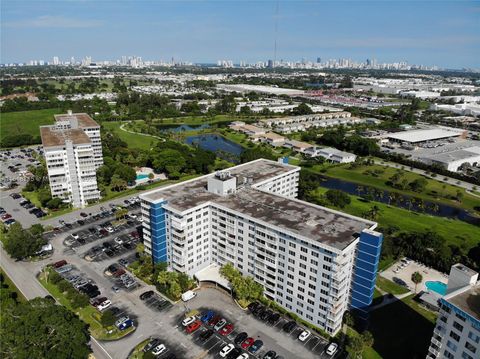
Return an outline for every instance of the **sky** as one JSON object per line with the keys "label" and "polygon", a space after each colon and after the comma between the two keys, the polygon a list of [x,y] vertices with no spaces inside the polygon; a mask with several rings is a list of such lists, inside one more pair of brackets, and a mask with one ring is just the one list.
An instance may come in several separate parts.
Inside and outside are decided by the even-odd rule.
{"label": "sky", "polygon": [[90,55],[95,60],[115,60],[121,57],[135,55],[147,60],[175,60],[208,63],[224,60],[255,62],[274,58],[275,38],[277,43],[277,60],[308,60],[340,58],[350,58],[357,61],[374,58],[379,62],[406,61],[411,64],[436,65],[447,68],[480,67],[480,1],[298,1],[273,0],[269,1],[226,1],[95,0],[1,0],[1,63],[25,62],[33,59],[51,61],[54,55],[68,61],[73,55],[77,60]]}

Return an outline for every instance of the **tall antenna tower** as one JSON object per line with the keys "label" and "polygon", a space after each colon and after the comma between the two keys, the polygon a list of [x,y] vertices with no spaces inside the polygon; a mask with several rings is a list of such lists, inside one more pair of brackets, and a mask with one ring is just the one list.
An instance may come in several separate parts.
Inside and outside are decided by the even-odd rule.
{"label": "tall antenna tower", "polygon": [[276,4],[275,15],[275,30],[274,37],[275,35],[274,44],[274,53],[273,64],[273,68],[275,68],[275,66],[277,58],[277,46],[278,28],[279,10],[279,0],[277,0]]}

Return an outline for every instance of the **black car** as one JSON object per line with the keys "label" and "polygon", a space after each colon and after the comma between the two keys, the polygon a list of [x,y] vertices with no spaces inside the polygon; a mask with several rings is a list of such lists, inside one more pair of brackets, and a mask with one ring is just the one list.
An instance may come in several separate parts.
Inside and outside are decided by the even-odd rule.
{"label": "black car", "polygon": [[151,340],[147,344],[143,349],[143,352],[147,352],[151,350],[158,345],[162,343],[161,342],[160,339],[157,339],[155,338]]}
{"label": "black car", "polygon": [[212,329],[210,329],[202,333],[199,337],[199,338],[201,341],[205,341],[209,339],[214,333],[214,330]]}
{"label": "black car", "polygon": [[86,223],[85,222],[84,220],[77,220],[77,223],[82,226]]}
{"label": "black car", "polygon": [[270,317],[271,316],[273,315],[273,312],[269,310],[265,310],[260,317],[261,320],[263,321],[267,321]]}
{"label": "black car", "polygon": [[139,298],[142,300],[144,300],[148,299],[154,295],[154,291],[150,290],[151,291],[147,291],[141,294]]}
{"label": "black car", "polygon": [[34,207],[34,206],[33,204],[29,202],[30,203],[26,203],[24,206],[25,209],[30,209]]}
{"label": "black car", "polygon": [[28,213],[32,214],[38,210],[40,210],[38,208],[34,207],[28,211],[30,212]]}
{"label": "black car", "polygon": [[96,233],[96,229],[93,227],[89,227],[88,230],[90,233],[95,234]]}
{"label": "black car", "polygon": [[236,359],[242,352],[242,350],[237,348],[234,349],[230,352],[226,358],[229,359]]}
{"label": "black car", "polygon": [[262,317],[267,310],[262,306],[263,307],[260,307],[253,313],[255,317],[257,317],[259,319]]}
{"label": "black car", "polygon": [[81,211],[80,216],[86,218],[84,217],[88,217],[88,214],[84,212],[82,212]]}
{"label": "black car", "polygon": [[255,312],[256,308],[258,308],[259,304],[258,302],[253,302],[248,305],[248,309],[251,313]]}
{"label": "black car", "polygon": [[109,257],[111,258],[115,256],[115,252],[109,249],[106,249],[104,253]]}
{"label": "black car", "polygon": [[241,332],[235,337],[234,342],[236,345],[240,345],[248,336],[249,335],[245,332]]}
{"label": "black car", "polygon": [[272,325],[276,323],[280,318],[280,314],[278,313],[274,313],[268,318],[267,322]]}
{"label": "black car", "polygon": [[121,313],[121,309],[117,307],[111,307],[106,311],[109,311],[115,316],[120,313]]}
{"label": "black car", "polygon": [[287,323],[282,327],[283,331],[288,332],[289,332],[293,331],[296,327],[297,326],[295,321],[291,321]]}

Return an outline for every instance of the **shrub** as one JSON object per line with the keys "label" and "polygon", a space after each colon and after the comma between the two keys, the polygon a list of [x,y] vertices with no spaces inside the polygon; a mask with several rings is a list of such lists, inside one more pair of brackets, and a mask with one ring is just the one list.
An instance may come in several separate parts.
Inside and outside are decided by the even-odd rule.
{"label": "shrub", "polygon": [[71,287],[70,283],[63,279],[57,283],[57,287],[61,292],[65,292]]}

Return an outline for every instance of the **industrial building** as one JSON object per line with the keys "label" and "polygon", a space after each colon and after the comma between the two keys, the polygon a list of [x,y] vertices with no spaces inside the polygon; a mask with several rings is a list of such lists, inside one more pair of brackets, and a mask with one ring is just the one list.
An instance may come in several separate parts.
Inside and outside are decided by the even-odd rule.
{"label": "industrial building", "polygon": [[357,157],[355,154],[339,150],[335,148],[329,147],[324,148],[318,147],[310,147],[304,151],[305,154],[313,158],[318,157],[322,157],[329,161],[337,163],[348,163],[355,162]]}
{"label": "industrial building", "polygon": [[456,150],[433,154],[418,158],[423,162],[430,164],[437,164],[452,172],[456,172],[462,165],[467,164],[474,167],[480,165],[480,146],[474,146]]}
{"label": "industrial building", "polygon": [[412,130],[393,133],[389,133],[386,137],[389,141],[393,142],[414,144],[418,144],[424,142],[446,139],[455,138],[465,138],[467,134],[467,131],[460,129],[451,128],[445,127],[436,127],[438,128],[420,129]]}
{"label": "industrial building", "polygon": [[67,114],[55,115],[55,124],[47,126],[40,126],[40,130],[52,197],[58,197],[70,201],[74,207],[83,207],[90,202],[100,198],[100,192],[97,185],[96,170],[103,164],[103,160],[100,133],[100,126],[88,115],[84,113],[73,114],[70,110]]}
{"label": "industrial building", "polygon": [[[230,168],[226,171],[208,175],[146,193],[141,195],[141,204],[145,250],[152,255],[154,262],[167,262],[170,269],[194,276],[200,272],[199,277],[204,279],[220,265],[231,263],[246,276],[250,276],[264,287],[264,294],[284,308],[332,335],[338,333],[341,328],[343,314],[349,309],[365,313],[372,300],[383,235],[375,231],[376,223],[296,199],[300,168],[283,163],[260,159]],[[209,279],[218,278],[218,273]]]}
{"label": "industrial building", "polygon": [[296,96],[303,95],[305,91],[301,90],[293,89],[282,88],[271,86],[256,85],[244,84],[219,84],[215,87],[219,90],[230,92],[237,92],[241,93],[254,92],[265,94],[279,95]]}
{"label": "industrial building", "polygon": [[448,280],[447,290],[447,294],[439,300],[440,309],[428,352],[427,359],[435,359],[439,358],[454,359],[474,359],[479,357],[480,349],[480,282],[477,282],[478,278],[478,273],[467,267],[461,264],[455,264],[451,269]]}

